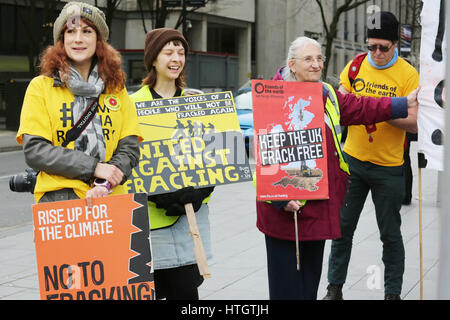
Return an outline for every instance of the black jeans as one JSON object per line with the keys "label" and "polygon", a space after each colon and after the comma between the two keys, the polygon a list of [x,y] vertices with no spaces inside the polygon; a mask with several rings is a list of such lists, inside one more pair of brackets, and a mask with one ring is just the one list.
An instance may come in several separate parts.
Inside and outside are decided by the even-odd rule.
{"label": "black jeans", "polygon": [[296,248],[295,241],[282,240],[265,235],[266,243],[267,259],[270,300],[316,300],[322,269],[323,256],[325,240],[315,241],[299,241],[300,265],[300,271],[297,271],[296,254]]}
{"label": "black jeans", "polygon": [[203,282],[203,278],[200,274],[197,264],[193,264],[174,268],[154,270],[155,292],[156,298],[161,299],[165,298],[168,300],[199,300],[198,291],[198,287]]}

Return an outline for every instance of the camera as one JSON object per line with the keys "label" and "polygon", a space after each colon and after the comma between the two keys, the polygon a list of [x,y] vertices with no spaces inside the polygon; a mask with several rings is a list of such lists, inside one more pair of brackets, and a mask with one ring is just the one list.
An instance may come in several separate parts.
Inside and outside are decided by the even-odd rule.
{"label": "camera", "polygon": [[40,173],[30,168],[27,168],[25,173],[23,174],[18,174],[10,178],[9,183],[10,190],[16,192],[27,192],[34,193],[34,190],[38,173]]}

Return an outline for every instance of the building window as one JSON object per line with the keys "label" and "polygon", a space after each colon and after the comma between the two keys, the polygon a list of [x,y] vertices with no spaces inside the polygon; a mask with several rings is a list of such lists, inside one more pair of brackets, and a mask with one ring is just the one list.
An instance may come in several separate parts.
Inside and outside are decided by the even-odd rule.
{"label": "building window", "polygon": [[[33,35],[35,43],[41,43],[44,39],[46,42],[53,41],[47,36],[53,34],[48,30],[50,29],[42,27],[48,22],[43,21],[44,16],[48,16],[50,21],[54,21],[58,13],[56,12],[45,12],[45,9],[36,6],[35,11],[34,20],[29,19],[30,13],[28,7],[5,4],[0,4],[0,55],[26,55],[29,53],[30,41],[28,29],[31,29],[35,31]],[[51,43],[45,43],[44,46]]]}
{"label": "building window", "polygon": [[334,52],[333,55],[333,74],[337,76],[339,76],[338,73],[338,64],[339,66],[338,56],[337,52]]}
{"label": "building window", "polygon": [[348,36],[349,32],[348,27],[348,12],[345,12],[344,17],[344,40],[348,40]]}
{"label": "building window", "polygon": [[236,42],[237,42],[236,37],[235,29],[229,28],[222,28],[208,27],[207,36],[207,51],[234,54],[238,54]]}
{"label": "building window", "polygon": [[142,80],[147,74],[146,68],[143,60],[130,60],[129,63],[129,74],[127,75],[128,79],[128,82],[133,85],[137,85],[141,83]]}

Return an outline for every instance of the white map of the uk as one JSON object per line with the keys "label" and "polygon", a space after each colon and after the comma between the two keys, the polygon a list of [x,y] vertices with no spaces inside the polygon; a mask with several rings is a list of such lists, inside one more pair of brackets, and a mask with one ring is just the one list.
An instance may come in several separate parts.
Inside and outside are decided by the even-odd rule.
{"label": "white map of the uk", "polygon": [[[310,106],[312,97],[309,97],[309,100],[305,100],[301,98],[296,102],[292,100],[294,100],[294,96],[290,96],[283,107],[283,112],[287,112],[289,121],[286,122],[287,129],[285,130],[281,124],[275,124],[269,133],[274,133],[288,131],[302,130],[306,129],[309,124],[314,119],[314,113],[310,112],[305,109]],[[301,162],[297,161],[281,166],[281,170],[296,169],[301,169]],[[316,160],[306,160],[306,165],[310,168],[316,168]]]}

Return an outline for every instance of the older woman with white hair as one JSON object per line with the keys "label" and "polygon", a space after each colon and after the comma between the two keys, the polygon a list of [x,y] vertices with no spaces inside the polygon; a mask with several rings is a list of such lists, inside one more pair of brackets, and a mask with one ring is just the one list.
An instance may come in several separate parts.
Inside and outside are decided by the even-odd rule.
{"label": "older woman with white hair", "polygon": [[[306,200],[302,199],[286,201],[268,202],[256,202],[257,212],[257,226],[265,235],[270,299],[297,299],[316,300],[321,275],[325,240],[339,238],[341,234],[340,229],[340,208],[344,202],[344,198],[349,171],[340,147],[341,132],[340,125],[371,124],[392,119],[408,117],[408,113],[417,112],[417,89],[407,97],[377,99],[365,97],[357,98],[352,94],[343,95],[327,83],[322,82],[325,119],[326,142],[329,190],[329,199],[321,200]],[[308,82],[320,82],[325,58],[317,41],[306,37],[299,37],[290,44],[286,61],[286,66],[279,69],[273,80]],[[300,255],[300,267],[297,271],[296,254],[296,241],[293,215],[297,213]]]}

